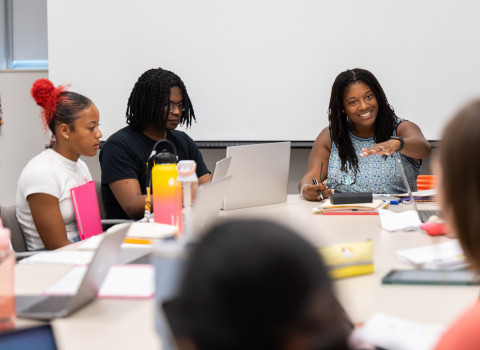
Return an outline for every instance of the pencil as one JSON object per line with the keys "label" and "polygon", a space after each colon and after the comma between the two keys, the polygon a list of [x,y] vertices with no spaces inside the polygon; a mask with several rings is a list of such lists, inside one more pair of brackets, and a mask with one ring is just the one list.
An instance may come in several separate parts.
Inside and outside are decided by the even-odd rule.
{"label": "pencil", "polygon": [[124,243],[139,244],[148,244],[146,245],[152,244],[152,241],[150,240],[145,239],[131,238],[125,238]]}

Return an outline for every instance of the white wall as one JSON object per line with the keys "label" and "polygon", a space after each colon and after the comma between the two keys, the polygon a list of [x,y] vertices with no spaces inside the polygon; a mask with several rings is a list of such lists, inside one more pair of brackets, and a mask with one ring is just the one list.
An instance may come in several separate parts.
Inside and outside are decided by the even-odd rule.
{"label": "white wall", "polygon": [[5,205],[14,204],[17,180],[23,168],[32,157],[41,152],[49,141],[49,135],[44,131],[40,116],[40,109],[30,95],[30,89],[34,81],[48,76],[47,71],[0,71],[0,93],[2,104],[4,123],[0,137],[0,204]]}
{"label": "white wall", "polygon": [[199,121],[188,132],[196,141],[273,140],[313,140],[321,129],[327,125],[327,112],[331,86],[336,76],[346,69],[358,67],[370,70],[377,76],[398,116],[417,122],[429,140],[438,140],[444,123],[461,104],[479,94],[480,58],[480,2],[476,0],[362,0],[260,0],[227,1],[223,0],[82,0],[48,0],[49,73],[55,83],[71,83],[73,89],[91,98],[103,113],[105,137],[109,136],[125,124],[126,101],[137,78],[148,68],[161,67],[174,71],[185,81]]}

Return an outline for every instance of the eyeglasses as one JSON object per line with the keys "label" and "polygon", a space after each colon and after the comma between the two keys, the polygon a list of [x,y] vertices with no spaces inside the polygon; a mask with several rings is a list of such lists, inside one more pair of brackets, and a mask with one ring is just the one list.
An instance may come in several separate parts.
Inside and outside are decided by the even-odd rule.
{"label": "eyeglasses", "polygon": [[356,173],[352,174],[346,174],[342,177],[340,179],[328,178],[326,180],[326,184],[328,188],[334,188],[340,185],[350,186],[356,183]]}
{"label": "eyeglasses", "polygon": [[182,102],[178,103],[174,103],[170,102],[165,104],[165,110],[168,110],[169,112],[173,112],[175,111],[175,107],[179,107],[178,108],[181,112],[185,111],[185,107],[184,107]]}

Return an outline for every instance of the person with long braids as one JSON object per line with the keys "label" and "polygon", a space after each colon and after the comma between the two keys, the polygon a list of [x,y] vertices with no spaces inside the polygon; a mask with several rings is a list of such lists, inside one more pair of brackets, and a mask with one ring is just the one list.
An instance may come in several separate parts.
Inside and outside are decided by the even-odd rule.
{"label": "person with long braids", "polygon": [[[299,189],[301,197],[308,200],[319,200],[329,197],[334,191],[341,192],[407,193],[400,171],[396,167],[394,153],[398,153],[404,165],[408,181],[412,190],[416,190],[416,179],[420,171],[422,160],[430,154],[431,148],[418,126],[413,122],[398,118],[390,105],[380,84],[373,74],[366,70],[357,68],[342,72],[337,77],[332,87],[328,113],[329,126],[323,129],[317,137],[309,157],[305,176],[299,181]],[[318,179],[318,184],[313,184],[311,179]]]}
{"label": "person with long braids", "polygon": [[88,167],[79,157],[84,156],[94,156],[99,149],[100,141],[102,134],[99,128],[99,114],[98,110],[91,100],[80,94],[68,91],[62,86],[55,87],[52,82],[47,79],[39,79],[32,85],[31,94],[38,105],[42,107],[42,118],[45,128],[50,130],[54,139],[53,147],[42,152],[29,161],[19,177],[16,198],[17,218],[24,234],[28,250],[46,249],[51,250],[67,245],[80,239],[70,193],[70,189],[84,184],[92,180]]}
{"label": "person with long braids", "polygon": [[128,100],[126,119],[128,126],[121,129],[108,138],[100,153],[100,160],[102,172],[102,195],[107,217],[114,219],[138,219],[143,217],[146,198],[146,163],[156,142],[162,139],[168,139],[175,144],[178,154],[178,160],[193,160],[197,163],[196,172],[200,184],[210,181],[211,175],[195,142],[185,133],[174,129],[180,124],[189,127],[195,119],[194,110],[185,86],[181,79],[174,73],[160,68],[148,70],[141,75],[135,85]]}

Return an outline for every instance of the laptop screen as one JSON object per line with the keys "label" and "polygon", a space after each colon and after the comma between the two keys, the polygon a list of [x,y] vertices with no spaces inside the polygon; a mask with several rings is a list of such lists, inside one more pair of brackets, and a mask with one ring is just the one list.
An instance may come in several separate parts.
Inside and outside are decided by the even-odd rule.
{"label": "laptop screen", "polygon": [[415,200],[413,196],[412,192],[407,179],[403,163],[402,162],[400,155],[396,151],[393,155],[398,165],[399,170],[401,174],[403,181],[408,193],[411,204],[412,203],[414,209],[418,214],[418,211]]}

